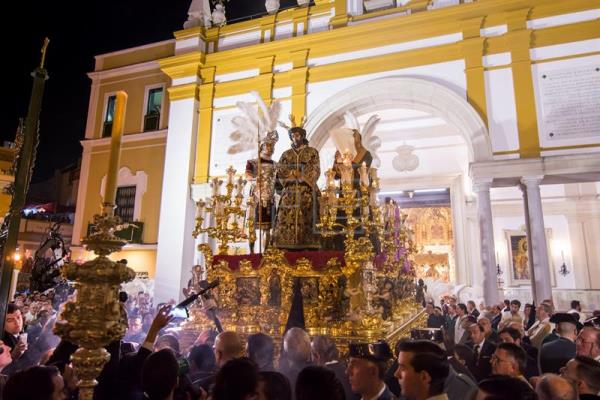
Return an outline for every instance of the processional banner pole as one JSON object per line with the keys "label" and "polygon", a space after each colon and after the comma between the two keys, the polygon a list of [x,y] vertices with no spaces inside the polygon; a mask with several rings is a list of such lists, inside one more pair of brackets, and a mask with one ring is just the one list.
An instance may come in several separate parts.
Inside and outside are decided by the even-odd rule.
{"label": "processional banner pole", "polygon": [[4,325],[7,306],[10,301],[9,297],[15,263],[14,254],[16,249],[19,231],[21,215],[29,185],[33,168],[38,140],[38,128],[45,82],[49,78],[44,66],[47,47],[50,39],[45,38],[41,51],[41,61],[39,67],[32,72],[33,84],[27,115],[24,128],[21,132],[22,136],[22,142],[20,150],[16,155],[17,159],[15,178],[12,188],[12,199],[8,216],[8,230],[2,252],[2,270],[0,280],[0,332],[4,332]]}

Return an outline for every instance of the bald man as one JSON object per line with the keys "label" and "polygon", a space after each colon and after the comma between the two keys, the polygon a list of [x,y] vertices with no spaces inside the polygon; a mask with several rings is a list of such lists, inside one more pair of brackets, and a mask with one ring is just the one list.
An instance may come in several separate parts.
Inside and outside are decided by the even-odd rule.
{"label": "bald man", "polygon": [[[231,360],[243,356],[244,352],[244,347],[240,338],[237,333],[230,331],[226,331],[219,334],[216,338],[213,348],[215,356],[217,367],[220,368],[226,363]],[[216,374],[203,379],[198,382],[199,386],[203,388],[208,393],[212,384],[213,384]]]}
{"label": "bald man", "polygon": [[566,379],[560,376],[553,374],[545,374],[540,379],[536,387],[536,392],[539,400],[577,400],[578,396],[576,391],[572,384]]}

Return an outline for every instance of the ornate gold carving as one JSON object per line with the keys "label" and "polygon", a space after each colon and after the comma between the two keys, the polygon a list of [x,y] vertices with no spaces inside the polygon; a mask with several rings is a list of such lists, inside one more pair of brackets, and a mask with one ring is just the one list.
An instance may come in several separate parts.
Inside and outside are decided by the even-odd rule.
{"label": "ornate gold carving", "polygon": [[119,284],[132,280],[135,276],[135,272],[122,263],[116,263],[107,258],[110,253],[120,250],[125,242],[113,235],[120,222],[119,217],[113,215],[113,206],[106,204],[102,215],[94,215],[94,231],[83,241],[87,250],[96,252],[98,257],[81,265],[73,263],[66,265],[63,272],[69,280],[76,281],[76,298],[66,303],[55,326],[55,333],[65,339],[80,346],[73,356],[73,363],[79,380],[79,400],[92,400],[94,388],[97,384],[96,378],[110,357],[104,347],[114,341],[122,338],[127,328],[127,321],[125,311],[118,298]]}

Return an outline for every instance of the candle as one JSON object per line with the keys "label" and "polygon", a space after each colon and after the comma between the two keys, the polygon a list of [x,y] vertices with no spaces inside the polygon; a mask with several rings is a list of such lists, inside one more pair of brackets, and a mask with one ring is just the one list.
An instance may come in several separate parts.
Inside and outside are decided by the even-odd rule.
{"label": "candle", "polygon": [[359,171],[360,177],[360,181],[362,186],[367,187],[369,186],[369,181],[368,170],[365,162],[363,162],[361,166]]}
{"label": "candle", "polygon": [[334,183],[335,175],[335,171],[331,168],[329,168],[326,173],[326,186],[329,190],[330,189],[335,187],[335,181]]}
{"label": "candle", "polygon": [[127,100],[128,96],[124,91],[118,91],[116,94],[116,101],[112,129],[109,159],[109,165],[104,196],[104,204],[114,206],[116,198],[117,184],[117,178],[120,155],[121,144],[124,127],[124,119]]}
{"label": "candle", "polygon": [[220,187],[221,181],[216,177],[215,176],[212,180],[211,186],[212,188],[212,196],[214,197],[218,196],[220,191]]}

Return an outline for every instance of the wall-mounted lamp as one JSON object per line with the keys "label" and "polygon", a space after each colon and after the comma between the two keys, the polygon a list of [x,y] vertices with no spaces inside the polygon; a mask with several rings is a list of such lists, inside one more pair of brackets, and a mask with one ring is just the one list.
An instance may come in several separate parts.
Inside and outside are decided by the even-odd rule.
{"label": "wall-mounted lamp", "polygon": [[570,272],[567,268],[564,257],[564,251],[561,250],[562,264],[559,270],[559,273],[563,276],[565,276],[569,274]]}
{"label": "wall-mounted lamp", "polygon": [[497,274],[499,277],[503,275],[503,271],[500,266],[499,263],[498,251],[497,253],[496,251],[497,270]]}

